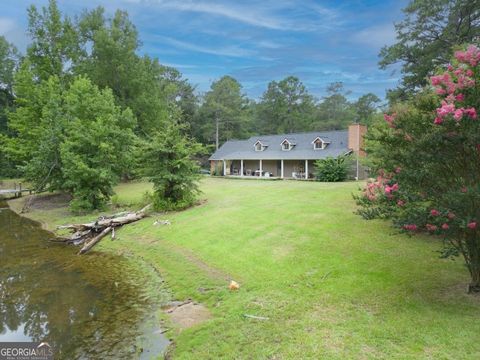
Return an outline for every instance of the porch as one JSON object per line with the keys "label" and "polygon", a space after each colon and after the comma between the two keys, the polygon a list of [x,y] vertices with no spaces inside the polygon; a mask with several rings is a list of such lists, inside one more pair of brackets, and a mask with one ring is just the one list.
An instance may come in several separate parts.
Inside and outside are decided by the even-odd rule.
{"label": "porch", "polygon": [[215,174],[215,168],[222,167],[220,171],[216,170],[218,175],[219,171],[224,176],[247,177],[266,177],[294,179],[308,179],[314,177],[314,160],[245,160],[241,159],[239,160],[227,160],[211,161],[211,173]]}

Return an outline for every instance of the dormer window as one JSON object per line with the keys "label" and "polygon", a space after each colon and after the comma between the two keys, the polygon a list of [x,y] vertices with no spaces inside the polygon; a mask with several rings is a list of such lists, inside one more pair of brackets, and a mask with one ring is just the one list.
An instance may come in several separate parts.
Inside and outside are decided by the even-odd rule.
{"label": "dormer window", "polygon": [[264,145],[259,139],[254,145],[255,151],[263,151],[265,149],[266,145]]}
{"label": "dormer window", "polygon": [[285,140],[281,143],[282,150],[285,151],[290,151],[293,147],[295,144],[291,142],[287,139],[283,139]]}
{"label": "dormer window", "polygon": [[318,137],[312,141],[313,146],[314,150],[322,150],[326,148],[329,143],[330,142],[325,141],[319,137]]}

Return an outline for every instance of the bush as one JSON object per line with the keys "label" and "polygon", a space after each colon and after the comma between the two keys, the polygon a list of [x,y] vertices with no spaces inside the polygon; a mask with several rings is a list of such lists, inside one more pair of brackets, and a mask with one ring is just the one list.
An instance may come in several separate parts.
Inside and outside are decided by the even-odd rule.
{"label": "bush", "polygon": [[317,160],[315,163],[316,172],[315,173],[317,181],[330,182],[336,182],[345,181],[347,177],[348,170],[349,164],[349,159],[345,156],[341,156],[336,158],[329,157],[325,159]]}

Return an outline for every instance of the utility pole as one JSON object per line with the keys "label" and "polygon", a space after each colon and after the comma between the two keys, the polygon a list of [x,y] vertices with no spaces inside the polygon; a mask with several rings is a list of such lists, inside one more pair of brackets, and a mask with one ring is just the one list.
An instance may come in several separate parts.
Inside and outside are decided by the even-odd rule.
{"label": "utility pole", "polygon": [[360,143],[360,126],[359,119],[360,118],[356,117],[357,135],[357,145],[358,149],[356,155],[356,181],[360,180],[359,179],[359,161]]}
{"label": "utility pole", "polygon": [[219,123],[218,114],[215,115],[216,129],[216,135],[215,139],[216,143],[216,150],[218,150],[219,146]]}

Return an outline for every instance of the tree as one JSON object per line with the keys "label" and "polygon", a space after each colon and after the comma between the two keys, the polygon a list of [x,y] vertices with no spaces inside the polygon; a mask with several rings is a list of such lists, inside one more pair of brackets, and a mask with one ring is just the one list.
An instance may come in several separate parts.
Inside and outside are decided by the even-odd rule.
{"label": "tree", "polygon": [[384,69],[390,65],[401,62],[403,77],[401,88],[389,95],[390,100],[405,99],[407,94],[414,92],[427,84],[428,76],[432,74],[437,66],[448,64],[452,54],[452,48],[461,44],[477,41],[480,35],[480,0],[412,0],[403,11],[406,16],[404,20],[395,25],[397,36],[397,44],[383,47],[380,53],[380,67]]}
{"label": "tree", "polygon": [[67,120],[65,127],[65,136],[60,146],[60,155],[63,182],[59,188],[73,195],[73,199],[70,205],[73,210],[89,210],[101,208],[113,193],[113,187],[131,164],[132,158],[132,148],[134,139],[133,132],[135,125],[135,119],[131,111],[127,109],[122,111],[115,103],[113,95],[110,89],[99,90],[88,78],[78,77],[72,84],[64,96],[64,115]]}
{"label": "tree", "polygon": [[290,133],[308,130],[313,119],[314,107],[314,100],[300,80],[292,75],[278,82],[274,81],[270,82],[258,105],[257,131],[266,134]]}
{"label": "tree", "polygon": [[62,182],[61,167],[59,151],[59,146],[64,137],[65,119],[62,112],[63,87],[60,83],[60,79],[56,76],[52,76],[47,80],[38,83],[32,69],[32,65],[27,59],[21,65],[15,77],[14,91],[16,96],[15,101],[15,110],[8,113],[8,126],[12,136],[7,140],[6,153],[18,163],[26,179],[31,182],[37,190],[50,189],[57,189]]}
{"label": "tree", "polygon": [[190,206],[194,203],[196,196],[199,192],[197,183],[199,178],[199,167],[192,157],[200,151],[201,146],[182,134],[183,131],[182,126],[172,121],[163,131],[156,132],[145,144],[142,148],[141,162],[142,174],[148,178],[154,185],[153,202],[155,209],[160,210],[172,210],[183,209]]}
{"label": "tree", "polygon": [[223,142],[234,137],[242,138],[248,134],[248,119],[246,116],[246,111],[248,102],[245,96],[242,92],[242,88],[239,82],[235,79],[229,76],[224,76],[212,84],[210,90],[205,94],[201,108],[199,110],[198,119],[201,125],[201,138],[204,143],[210,142],[215,142],[217,148]]}
{"label": "tree", "polygon": [[327,88],[327,96],[323,98],[321,103],[318,105],[317,110],[316,120],[313,126],[315,130],[337,130],[346,128],[355,120],[355,113],[351,103],[348,101],[347,96],[351,93],[345,90],[342,82],[336,82],[328,85]]}
{"label": "tree", "polygon": [[46,80],[51,76],[56,76],[60,79],[72,77],[71,67],[80,54],[79,41],[78,34],[71,20],[67,17],[62,17],[55,0],[49,0],[48,7],[43,7],[41,13],[33,4],[28,10],[28,34],[31,38],[31,42],[27,49],[27,55],[31,63],[32,69],[38,80]]}
{"label": "tree", "polygon": [[100,90],[87,79],[81,77],[74,80],[68,89],[64,89],[59,78],[54,76],[37,84],[26,61],[17,75],[15,90],[17,95],[15,111],[9,114],[9,125],[15,136],[9,139],[7,150],[23,167],[26,180],[31,182],[36,190],[62,190],[72,194],[73,198],[71,205],[74,210],[100,208],[112,193],[112,188],[128,165],[133,139],[132,127],[136,124],[130,110],[123,111],[114,103],[114,98],[110,90]]}
{"label": "tree", "polygon": [[103,7],[99,7],[91,11],[84,12],[77,22],[81,40],[82,55],[75,64],[75,73],[80,75],[85,74],[100,88],[110,88],[119,104],[124,108],[130,108],[137,119],[137,126],[136,133],[143,137],[151,132],[163,127],[169,116],[167,103],[176,101],[176,97],[171,95],[178,91],[176,86],[170,85],[173,81],[166,75],[167,71],[158,61],[147,56],[141,57],[136,54],[141,44],[138,37],[138,33],[133,23],[129,20],[128,13],[121,11],[116,11],[113,18],[105,18]]}
{"label": "tree", "polygon": [[425,232],[444,238],[444,256],[462,255],[471,274],[470,292],[480,292],[480,124],[477,113],[480,106],[480,49],[472,45],[465,51],[457,51],[447,70],[431,78],[432,87],[428,87],[409,102],[395,105],[393,115],[385,115],[385,123],[377,125],[375,131],[371,132],[366,148],[372,158],[373,167],[379,170],[379,176],[376,181],[369,183],[362,196],[357,199],[360,206],[359,213],[366,218],[379,217],[392,217],[395,225],[409,233]]}
{"label": "tree", "polygon": [[360,124],[370,125],[372,122],[374,117],[377,112],[378,106],[381,101],[376,95],[372,93],[367,93],[369,94],[362,95],[353,105],[354,110],[356,114],[358,120]]}
{"label": "tree", "polygon": [[19,62],[19,55],[17,50],[13,44],[8,43],[6,39],[2,36],[0,36],[0,177],[16,175],[15,165],[5,152],[5,137],[10,135],[7,125],[7,115],[14,105],[13,81],[15,72]]}
{"label": "tree", "polygon": [[317,160],[315,163],[316,173],[316,177],[318,181],[329,182],[336,182],[345,181],[347,178],[349,164],[347,156],[340,156],[336,158],[328,157],[324,159]]}

